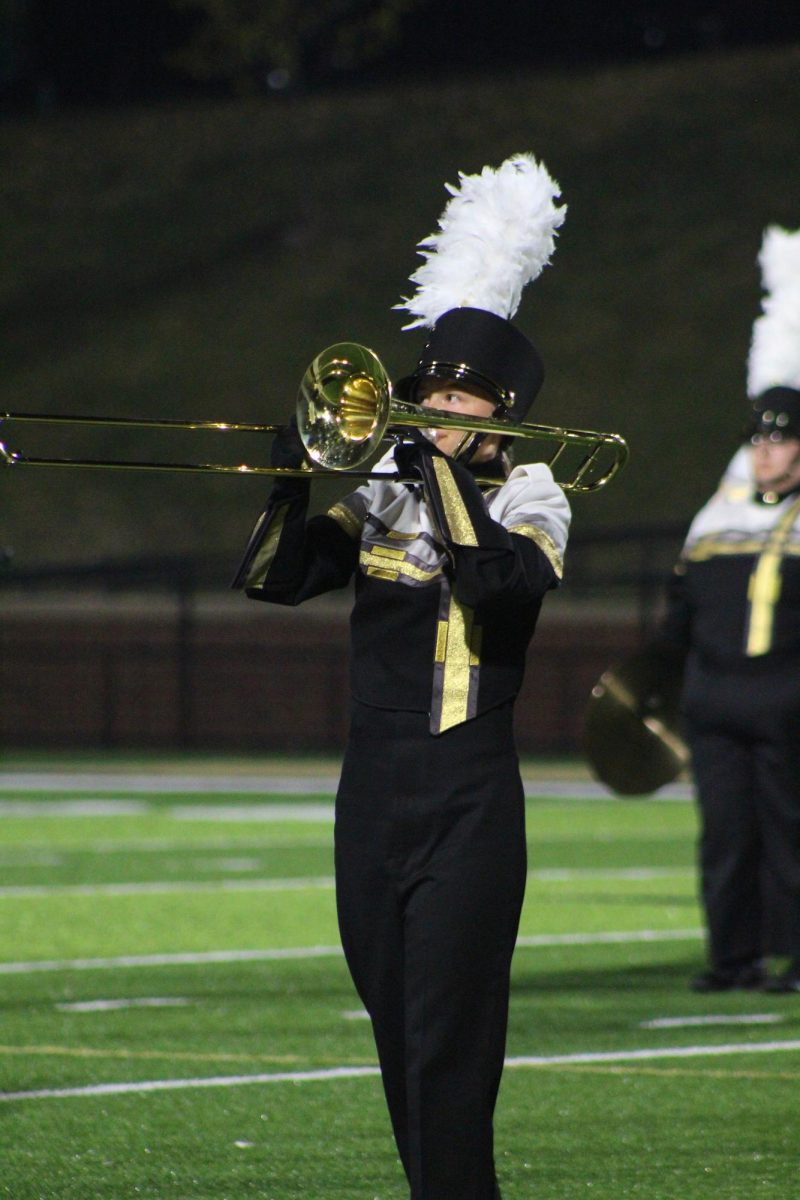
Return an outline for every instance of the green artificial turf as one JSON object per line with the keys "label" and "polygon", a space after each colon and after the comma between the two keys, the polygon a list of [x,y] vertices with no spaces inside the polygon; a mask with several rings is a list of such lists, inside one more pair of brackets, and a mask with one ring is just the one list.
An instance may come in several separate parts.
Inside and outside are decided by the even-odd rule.
{"label": "green artificial turf", "polygon": [[[246,794],[232,790],[204,796],[173,791],[103,793],[108,808],[96,815],[67,815],[52,804],[90,798],[66,778],[64,791],[0,790],[0,1196],[21,1200],[243,1200],[406,1200],[407,1192],[391,1139],[370,1032],[339,950],[332,884],[331,797]],[[685,985],[704,960],[694,865],[695,814],[689,801],[619,801],[582,798],[578,779],[571,798],[533,798],[528,802],[529,881],[514,969],[506,1068],[497,1111],[496,1153],[504,1200],[622,1200],[748,1200],[755,1195],[789,1198],[800,1193],[796,1130],[800,1119],[800,1007],[795,998],[751,993],[697,996]]]}

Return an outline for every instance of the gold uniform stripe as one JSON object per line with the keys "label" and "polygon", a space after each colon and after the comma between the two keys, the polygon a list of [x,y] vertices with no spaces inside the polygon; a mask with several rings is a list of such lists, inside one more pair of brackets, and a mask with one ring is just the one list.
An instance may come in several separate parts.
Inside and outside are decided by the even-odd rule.
{"label": "gold uniform stripe", "polygon": [[445,660],[447,644],[448,630],[448,622],[440,620],[437,625],[437,635],[435,653],[435,661],[442,664]]}
{"label": "gold uniform stripe", "polygon": [[782,557],[779,551],[765,551],[759,558],[758,563],[751,576],[748,587],[748,599],[750,603],[750,617],[747,637],[746,652],[748,656],[756,656],[764,654],[769,650],[772,643],[774,620],[774,611],[781,592],[780,566]]}
{"label": "gold uniform stripe", "polygon": [[[245,587],[255,587],[263,585],[276,554],[288,510],[288,505],[284,505],[272,514],[265,538],[254,557],[245,580]],[[264,519],[263,513],[254,531],[254,536]]]}
{"label": "gold uniform stripe", "polygon": [[337,502],[328,510],[327,515],[337,522],[344,531],[347,534],[354,539],[360,538],[363,524],[348,507],[341,503]]}
{"label": "gold uniform stripe", "polygon": [[441,495],[450,535],[453,541],[460,545],[478,546],[478,540],[464,501],[452,475],[446,459],[436,456],[432,460]]}
{"label": "gold uniform stripe", "polygon": [[545,555],[550,563],[556,576],[560,580],[563,575],[563,559],[553,539],[543,529],[531,524],[522,524],[517,526],[512,526],[509,531],[532,540]]}
{"label": "gold uniform stripe", "polygon": [[[402,552],[392,551],[385,548],[377,549],[373,551],[361,551],[359,559],[360,564],[367,574],[396,580],[401,574],[418,582],[428,582],[441,575],[441,568],[437,567],[431,570],[426,570],[406,561],[402,561]],[[401,557],[397,561],[393,558],[398,552]]]}
{"label": "gold uniform stripe", "polygon": [[775,609],[781,593],[781,563],[787,549],[786,544],[796,518],[800,510],[800,500],[795,502],[776,526],[768,542],[757,560],[748,584],[748,598],[750,605],[750,616],[747,633],[746,652],[747,656],[757,656],[765,654],[771,649],[773,640]]}
{"label": "gold uniform stripe", "polygon": [[442,707],[440,725],[441,731],[467,720],[468,711],[471,649],[470,645],[474,612],[471,608],[461,605],[453,598],[450,605],[446,627],[446,646],[444,660]]}
{"label": "gold uniform stripe", "polygon": [[396,582],[400,573],[395,569],[371,566],[367,568],[366,574],[370,576],[384,579],[392,582]]}
{"label": "gold uniform stripe", "polygon": [[441,732],[465,721],[474,713],[477,683],[477,673],[474,669],[480,667],[480,656],[482,628],[474,623],[474,610],[460,603],[451,595],[448,606],[447,618],[438,621],[435,655],[437,670],[441,672],[441,705],[435,725],[435,732]]}
{"label": "gold uniform stripe", "polygon": [[[765,548],[765,540],[751,537],[746,540],[734,541],[710,537],[702,539],[683,553],[684,560],[698,562],[707,560],[713,557],[728,555],[732,556],[737,555],[758,554]],[[800,544],[785,549],[785,553],[800,553]]]}

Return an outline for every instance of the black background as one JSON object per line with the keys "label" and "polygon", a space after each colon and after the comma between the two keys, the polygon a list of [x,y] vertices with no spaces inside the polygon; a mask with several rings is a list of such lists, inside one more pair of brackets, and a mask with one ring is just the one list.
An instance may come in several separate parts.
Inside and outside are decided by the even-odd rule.
{"label": "black background", "polygon": [[[538,64],[578,64],[661,57],[761,43],[792,41],[800,37],[800,4],[729,0],[725,3],[697,0],[618,0],[609,4],[598,0],[494,0],[428,0],[403,18],[400,39],[376,61],[363,68],[341,67],[329,58],[324,40],[308,47],[302,68],[289,83],[295,90],[367,85],[375,81],[418,77],[439,78],[468,71],[518,69]],[[0,80],[0,98],[6,108],[33,105],[113,104],[162,98],[199,91],[225,91],[225,85],[198,84],[168,65],[169,54],[187,41],[198,15],[177,10],[162,0],[27,0],[13,30],[6,31],[5,71]],[[253,85],[267,92],[266,71]]]}

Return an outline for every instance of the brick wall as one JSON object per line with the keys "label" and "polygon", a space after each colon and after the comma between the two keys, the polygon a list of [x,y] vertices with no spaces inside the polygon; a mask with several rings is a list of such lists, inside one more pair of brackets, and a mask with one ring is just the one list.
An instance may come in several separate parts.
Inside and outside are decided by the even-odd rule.
{"label": "brick wall", "polygon": [[[33,603],[20,599],[3,605],[0,623],[0,746],[35,748],[209,749],[238,751],[335,752],[343,746],[347,718],[348,606],[317,601],[297,611],[247,603],[235,596],[186,603],[100,596],[93,599],[55,598]],[[640,634],[633,614],[596,611],[586,604],[573,609],[557,602],[547,604],[530,654],[525,686],[517,704],[517,736],[522,753],[560,753],[578,750],[589,691],[603,670],[635,648]]]}

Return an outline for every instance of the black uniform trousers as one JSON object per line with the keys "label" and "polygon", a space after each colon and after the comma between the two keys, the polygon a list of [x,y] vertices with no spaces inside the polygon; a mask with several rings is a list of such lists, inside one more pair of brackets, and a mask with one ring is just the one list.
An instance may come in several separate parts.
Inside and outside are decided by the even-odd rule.
{"label": "black uniform trousers", "polygon": [[517,933],[526,875],[524,800],[512,730],[512,704],[506,704],[436,737],[429,734],[427,714],[382,710],[355,703],[336,806],[335,842],[337,901],[342,942],[353,980],[372,1022],[395,1139],[414,1200],[498,1200],[493,1155],[493,1114],[504,1060],[511,960]]}
{"label": "black uniform trousers", "polygon": [[700,861],[702,896],[708,928],[710,964],[722,973],[758,962],[773,949],[769,941],[779,927],[780,951],[800,963],[800,659],[747,662],[741,670],[724,670],[690,654],[683,691],[688,736],[701,813]]}

